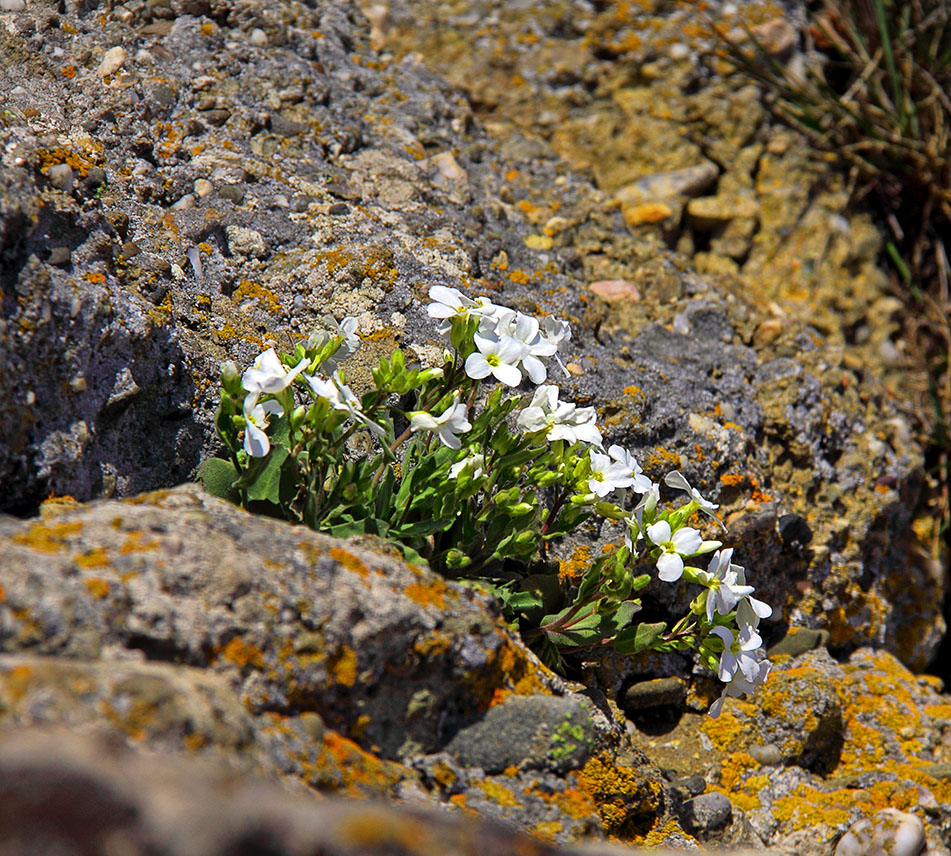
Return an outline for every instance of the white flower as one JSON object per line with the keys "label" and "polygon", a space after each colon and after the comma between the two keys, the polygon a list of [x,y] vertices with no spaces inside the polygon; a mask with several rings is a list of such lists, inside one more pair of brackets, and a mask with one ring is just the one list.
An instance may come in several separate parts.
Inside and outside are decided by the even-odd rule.
{"label": "white flower", "polygon": [[608,448],[608,454],[629,473],[631,480],[630,486],[633,491],[642,495],[648,493],[655,484],[650,479],[642,474],[642,469],[634,457],[625,449],[615,444]]}
{"label": "white flower", "polygon": [[589,489],[600,497],[604,497],[616,489],[627,487],[631,484],[631,478],[626,467],[606,455],[590,450],[589,454],[591,474],[588,484]]}
{"label": "white flower", "polygon": [[[770,605],[749,595],[739,602],[736,619],[739,626],[745,626],[758,627],[760,620],[770,617],[773,611]],[[732,569],[736,571],[738,583],[746,585],[745,568],[733,564]]]}
{"label": "white flower", "polygon": [[656,562],[659,579],[668,582],[674,582],[682,576],[684,567],[683,556],[690,556],[702,547],[703,540],[699,531],[690,527],[683,527],[672,533],[668,522],[662,519],[647,527],[647,538],[662,551]]}
{"label": "white flower", "polygon": [[274,394],[280,392],[289,386],[297,375],[304,371],[308,364],[307,357],[291,370],[287,370],[274,350],[270,348],[255,359],[251,367],[246,370],[242,377],[243,388],[250,393],[265,393]]}
{"label": "white flower", "polygon": [[283,415],[283,409],[277,401],[269,400],[262,403],[258,403],[260,392],[253,392],[244,398],[243,407],[243,414],[246,422],[243,448],[250,457],[264,457],[269,453],[270,443],[265,431],[268,425],[268,414],[279,416]]}
{"label": "white flower", "polygon": [[318,397],[326,399],[334,409],[348,412],[350,416],[363,424],[372,432],[382,437],[385,433],[383,428],[370,420],[363,412],[359,401],[349,387],[341,379],[339,372],[334,372],[330,380],[326,380],[304,374],[304,378],[314,393]]}
{"label": "white flower", "polygon": [[495,336],[503,339],[507,337],[513,338],[522,345],[521,365],[534,383],[539,384],[543,383],[547,376],[547,368],[539,357],[553,355],[557,349],[556,345],[541,336],[539,322],[533,317],[510,310],[504,310],[496,315]]}
{"label": "white flower", "polygon": [[542,385],[536,389],[531,404],[520,412],[517,421],[518,427],[529,434],[544,430],[548,441],[564,440],[570,445],[579,441],[600,447],[602,442],[601,434],[595,423],[595,408],[578,408],[574,403],[558,402],[559,390],[556,385]]}
{"label": "white flower", "polygon": [[546,316],[542,322],[542,336],[555,347],[554,356],[559,365],[566,376],[570,375],[566,367],[557,353],[563,343],[571,339],[571,332],[569,323],[551,316]]}
{"label": "white flower", "polygon": [[729,614],[741,600],[754,592],[755,588],[738,582],[737,570],[743,570],[740,566],[730,564],[734,549],[717,550],[713,555],[707,571],[705,583],[708,587],[706,602],[707,621],[712,623],[715,611],[722,615]]}
{"label": "white flower", "polygon": [[742,627],[736,637],[728,627],[718,626],[711,631],[712,635],[718,635],[724,642],[724,650],[720,658],[718,673],[719,680],[726,682],[731,681],[739,671],[747,681],[753,682],[758,678],[760,667],[762,639],[754,628],[748,626]]}
{"label": "white flower", "polygon": [[523,355],[523,345],[511,337],[505,337],[501,339],[489,338],[476,333],[474,337],[474,341],[478,350],[469,355],[465,364],[465,370],[468,376],[475,379],[482,379],[491,374],[500,382],[512,387],[516,386],[522,381],[522,375],[518,365]]}
{"label": "white flower", "polygon": [[472,426],[467,419],[467,409],[465,405],[460,403],[458,394],[454,403],[440,417],[435,417],[424,411],[418,411],[411,414],[411,431],[415,433],[420,430],[437,432],[442,443],[452,449],[461,449],[461,442],[456,434],[467,433]]}
{"label": "white flower", "polygon": [[665,477],[665,483],[670,487],[687,492],[691,496],[692,500],[698,503],[698,510],[715,520],[726,532],[726,527],[714,512],[720,506],[707,500],[700,494],[698,490],[692,487],[686,479],[678,470],[667,474]]}
{"label": "white flower", "polygon": [[464,458],[451,466],[448,474],[450,478],[458,478],[461,473],[467,468],[471,470],[471,476],[474,480],[480,478],[484,473],[485,460],[483,455],[479,453],[473,453]]}
{"label": "white flower", "polygon": [[334,359],[339,362],[347,359],[360,349],[362,342],[357,334],[358,324],[356,319],[352,317],[345,317],[338,325],[339,334],[343,336],[344,340],[337,352],[334,355]]}
{"label": "white flower", "polygon": [[482,297],[475,301],[461,293],[458,289],[438,285],[430,288],[429,295],[432,301],[427,307],[427,312],[431,318],[439,320],[437,327],[438,332],[444,336],[450,331],[452,319],[458,317],[467,320],[471,317],[483,318],[491,315],[498,308],[486,298]]}
{"label": "white flower", "polygon": [[764,659],[758,663],[756,677],[749,681],[739,673],[734,675],[733,679],[725,686],[721,695],[713,704],[707,713],[713,718],[718,717],[722,709],[722,705],[727,697],[737,698],[744,694],[752,693],[759,686],[766,682],[772,666],[769,660]]}

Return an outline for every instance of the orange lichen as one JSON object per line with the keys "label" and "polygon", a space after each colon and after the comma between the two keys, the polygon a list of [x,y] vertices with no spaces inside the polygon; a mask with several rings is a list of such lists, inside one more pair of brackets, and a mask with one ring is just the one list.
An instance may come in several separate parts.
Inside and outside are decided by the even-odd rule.
{"label": "orange lichen", "polygon": [[559,561],[559,581],[565,585],[575,585],[580,583],[581,579],[591,566],[591,549],[589,545],[576,545],[570,558]]}
{"label": "orange lichen", "polygon": [[256,668],[264,668],[263,656],[260,649],[240,637],[236,636],[227,643],[219,652],[220,656],[232,663],[242,668],[250,666]]}
{"label": "orange lichen", "polygon": [[353,687],[356,682],[357,677],[358,657],[356,652],[344,644],[328,662],[328,667],[336,682],[347,687]]}
{"label": "orange lichen", "polygon": [[110,584],[106,581],[99,578],[90,578],[83,581],[88,592],[95,598],[99,600],[105,599],[108,595],[110,591]]}
{"label": "orange lichen", "polygon": [[346,569],[359,575],[364,578],[369,576],[369,570],[363,562],[351,553],[344,549],[339,547],[333,547],[330,551],[331,557]]}
{"label": "orange lichen", "polygon": [[79,533],[84,526],[79,520],[67,523],[52,524],[34,523],[26,533],[11,536],[13,541],[47,553],[56,553],[63,549],[65,540],[71,536]]}
{"label": "orange lichen", "polygon": [[120,548],[119,553],[125,555],[136,552],[141,552],[158,549],[160,545],[154,537],[147,540],[145,534],[141,532],[131,532],[127,534],[126,540]]}
{"label": "orange lichen", "polygon": [[102,547],[98,547],[91,550],[78,554],[74,558],[74,562],[81,568],[88,569],[107,566],[111,564],[107,551]]}
{"label": "orange lichen", "polygon": [[443,611],[446,607],[446,600],[445,596],[448,590],[447,586],[441,580],[434,580],[428,584],[412,583],[405,587],[404,594],[417,604],[425,608],[433,606]]}
{"label": "orange lichen", "polygon": [[487,798],[501,806],[510,807],[518,807],[520,804],[514,793],[510,789],[491,779],[486,779],[478,783],[480,788],[485,794]]}
{"label": "orange lichen", "polygon": [[623,839],[639,838],[645,835],[653,825],[662,804],[662,788],[659,782],[650,779],[635,768],[619,765],[610,756],[602,755],[590,759],[582,770],[580,776],[581,784],[591,796],[597,806],[606,831]]}

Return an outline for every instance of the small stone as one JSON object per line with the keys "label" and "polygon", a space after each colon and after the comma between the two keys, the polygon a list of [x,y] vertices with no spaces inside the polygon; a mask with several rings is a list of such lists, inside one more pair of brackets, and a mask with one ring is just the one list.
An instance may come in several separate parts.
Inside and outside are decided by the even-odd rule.
{"label": "small stone", "polygon": [[762,47],[773,57],[781,57],[789,54],[797,44],[798,38],[798,31],[785,17],[777,17],[751,28],[751,33]]}
{"label": "small stone", "polygon": [[122,261],[125,261],[132,258],[142,252],[136,243],[128,241],[123,243],[120,252],[120,257]]}
{"label": "small stone", "polygon": [[171,206],[171,210],[177,211],[180,210],[188,210],[194,208],[196,204],[196,200],[194,194],[185,194]]}
{"label": "small stone", "polygon": [[685,828],[692,833],[699,835],[708,834],[728,824],[732,819],[732,804],[726,796],[718,792],[710,792],[698,796],[685,802],[681,810],[681,819]]}
{"label": "small stone", "polygon": [[75,177],[72,169],[68,164],[62,163],[51,166],[47,171],[47,176],[52,186],[66,193],[70,193],[75,183]]}
{"label": "small stone", "polygon": [[627,280],[619,279],[617,280],[601,280],[590,284],[589,289],[599,297],[611,304],[626,301],[637,302],[642,298],[635,284]]}
{"label": "small stone", "polygon": [[267,255],[266,245],[262,235],[254,230],[234,225],[228,225],[226,231],[229,249],[237,255],[248,257],[262,258]]}
{"label": "small stone", "polygon": [[871,817],[862,820],[853,825],[839,841],[834,852],[834,856],[919,856],[926,846],[926,840],[923,824],[917,816],[891,808],[879,811]]}
{"label": "small stone", "polygon": [[537,695],[533,696],[514,696],[488,710],[481,720],[459,731],[445,748],[463,766],[478,767],[489,773],[497,773],[513,766],[523,769],[539,769],[563,772],[582,766],[594,750],[594,726],[585,704],[575,699]]}
{"label": "small stone", "polygon": [[615,198],[623,205],[635,206],[647,202],[669,201],[677,197],[694,197],[704,192],[715,182],[719,175],[719,168],[710,161],[704,161],[699,164],[682,169],[645,176],[630,185],[626,185],[615,192]]}
{"label": "small stone", "polygon": [[782,754],[780,749],[774,744],[757,744],[749,748],[748,752],[759,763],[766,766],[775,766],[781,763],[782,759]]}
{"label": "small stone", "polygon": [[87,382],[85,377],[81,374],[80,374],[73,377],[69,382],[69,386],[72,391],[76,393],[80,393],[86,391],[87,387]]}
{"label": "small stone", "polygon": [[203,118],[212,125],[219,127],[225,124],[229,119],[231,114],[229,110],[225,109],[211,109],[203,112]]}
{"label": "small stone", "polygon": [[633,206],[622,206],[622,213],[627,224],[632,227],[647,224],[655,224],[671,217],[674,210],[664,202],[646,202]]}
{"label": "small stone", "polygon": [[646,708],[669,705],[678,705],[683,702],[686,694],[686,687],[684,681],[677,676],[637,682],[626,689],[622,695],[619,705],[625,710]]}
{"label": "small stone", "polygon": [[17,12],[25,10],[25,0],[0,0],[0,11],[9,12]]}
{"label": "small stone", "polygon": [[254,28],[250,34],[249,40],[255,47],[265,47],[268,43],[268,37],[264,30],[260,28]]}
{"label": "small stone", "polygon": [[69,265],[71,258],[71,253],[68,247],[55,247],[51,249],[49,257],[47,261],[51,265],[60,267]]}
{"label": "small stone", "polygon": [[231,201],[236,204],[240,204],[243,200],[245,194],[243,189],[236,185],[229,185],[231,184],[220,187],[218,194],[220,198]]}
{"label": "small stone", "polygon": [[350,207],[345,203],[339,202],[331,205],[328,210],[328,213],[333,216],[342,216],[350,213]]}
{"label": "small stone", "polygon": [[550,250],[553,245],[553,239],[547,235],[531,234],[524,239],[524,243],[528,248],[536,250]]}
{"label": "small stone", "polygon": [[431,158],[431,162],[438,170],[443,177],[451,181],[468,181],[468,175],[464,169],[460,166],[451,152],[446,151],[436,154]]}
{"label": "small stone", "polygon": [[708,231],[724,225],[737,218],[755,218],[759,213],[759,203],[752,197],[730,194],[722,194],[711,197],[703,197],[691,200],[687,206],[687,211],[690,216],[692,225],[697,229],[703,231]]}
{"label": "small stone", "polygon": [[214,189],[212,182],[203,178],[199,178],[194,183],[193,187],[195,195],[199,198],[203,198],[211,194]]}
{"label": "small stone", "polygon": [[120,46],[116,46],[106,51],[101,62],[97,73],[104,78],[114,74],[122,67],[126,60],[128,55],[124,48]]}

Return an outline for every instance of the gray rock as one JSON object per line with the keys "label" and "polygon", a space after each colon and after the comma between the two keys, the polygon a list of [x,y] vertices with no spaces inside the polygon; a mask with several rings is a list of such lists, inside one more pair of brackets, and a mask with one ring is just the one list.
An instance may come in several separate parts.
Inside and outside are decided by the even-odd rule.
{"label": "gray rock", "polygon": [[524,697],[515,696],[491,708],[479,722],[461,729],[445,747],[462,765],[480,767],[487,772],[500,772],[510,767],[522,769],[552,769],[562,773],[580,767],[590,757],[595,745],[595,730],[587,706],[575,699],[536,695]]}
{"label": "gray rock", "polygon": [[706,837],[715,831],[721,829],[731,822],[733,815],[732,805],[729,799],[719,792],[710,792],[695,797],[684,802],[680,812],[681,819],[686,829],[701,837]]}
{"label": "gray rock", "polygon": [[319,799],[224,764],[214,764],[184,757],[160,757],[135,754],[116,742],[64,731],[15,730],[0,737],[0,836],[6,853],[147,853],[165,856],[229,856],[266,853],[278,856],[318,853],[328,856],[365,856],[372,853],[399,853],[408,856],[438,856],[475,852],[489,856],[506,856],[515,852],[529,856],[618,856],[632,851],[601,843],[580,849],[550,845],[505,826],[470,818],[455,818],[417,806],[409,810],[382,803]]}

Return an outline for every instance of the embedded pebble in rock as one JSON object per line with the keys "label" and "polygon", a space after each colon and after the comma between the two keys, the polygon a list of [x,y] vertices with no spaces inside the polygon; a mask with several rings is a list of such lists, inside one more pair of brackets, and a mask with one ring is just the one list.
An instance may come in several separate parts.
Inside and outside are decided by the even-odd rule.
{"label": "embedded pebble in rock", "polygon": [[871,817],[858,822],[841,838],[835,849],[834,856],[919,856],[926,847],[926,838],[921,820],[915,815],[894,809],[884,809]]}
{"label": "embedded pebble in rock", "polygon": [[105,77],[115,74],[124,64],[127,58],[127,53],[123,47],[119,46],[115,46],[106,51],[101,61],[98,71],[100,76]]}
{"label": "embedded pebble in rock", "polygon": [[230,250],[237,255],[246,257],[263,258],[267,252],[266,244],[261,233],[255,230],[234,225],[229,225],[226,229],[226,233]]}
{"label": "embedded pebble in rock", "polygon": [[590,290],[599,297],[609,303],[614,303],[622,301],[639,301],[641,297],[639,290],[635,284],[627,280],[601,280],[589,284]]}

